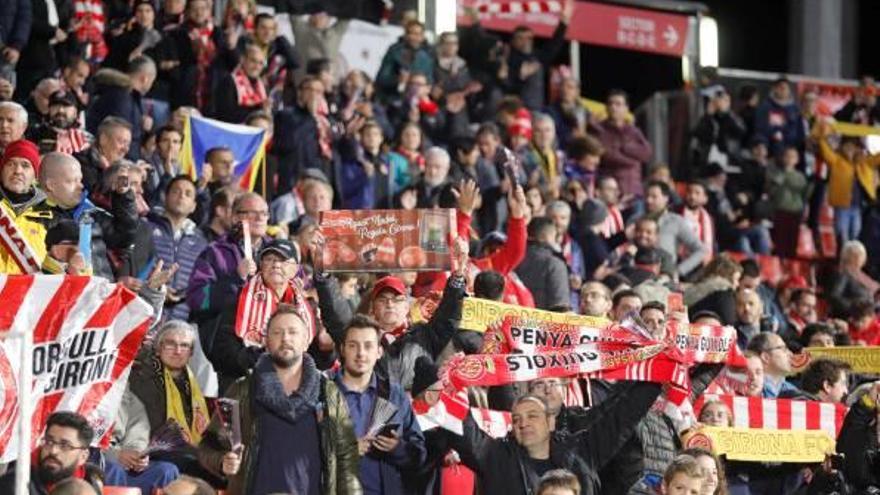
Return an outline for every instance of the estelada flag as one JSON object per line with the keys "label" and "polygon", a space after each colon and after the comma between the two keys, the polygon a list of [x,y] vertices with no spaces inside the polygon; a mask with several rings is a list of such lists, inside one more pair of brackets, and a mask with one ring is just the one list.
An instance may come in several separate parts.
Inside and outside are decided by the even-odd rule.
{"label": "estelada flag", "polygon": [[[12,335],[29,333],[33,336],[32,349],[33,384],[30,401],[34,408],[31,419],[33,447],[42,434],[47,418],[55,411],[74,411],[87,418],[96,432],[94,446],[107,445],[133,362],[151,323],[153,311],[149,305],[120,284],[113,284],[100,277],[52,275],[32,275],[0,276],[0,328]],[[18,393],[22,339],[7,336],[0,344],[0,462],[8,462],[15,459],[17,452],[17,425],[20,411]]]}
{"label": "estelada flag", "polygon": [[193,180],[198,180],[208,151],[217,147],[225,147],[232,151],[235,161],[232,174],[238,181],[241,188],[250,191],[254,190],[259,172],[265,161],[266,143],[267,136],[265,130],[257,127],[228,123],[213,119],[195,116],[190,116],[185,119],[183,141],[179,157],[183,174],[189,175]]}

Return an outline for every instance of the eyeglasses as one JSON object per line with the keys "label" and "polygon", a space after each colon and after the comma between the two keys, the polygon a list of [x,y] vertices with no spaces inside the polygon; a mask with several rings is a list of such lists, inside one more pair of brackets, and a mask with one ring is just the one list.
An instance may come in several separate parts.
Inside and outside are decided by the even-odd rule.
{"label": "eyeglasses", "polygon": [[86,450],[88,449],[87,445],[86,447],[76,446],[70,443],[65,440],[57,441],[47,437],[43,437],[39,443],[41,448],[49,450],[56,447],[62,452],[67,453],[76,450]]}
{"label": "eyeglasses", "polygon": [[399,295],[401,296],[389,297],[376,297],[374,300],[375,302],[383,305],[402,304],[407,300],[407,296]]}
{"label": "eyeglasses", "polygon": [[179,350],[186,351],[190,350],[194,347],[192,343],[174,342],[167,341],[162,343],[162,349],[169,351]]}
{"label": "eyeglasses", "polygon": [[246,210],[238,210],[236,214],[249,217],[256,218],[269,218],[269,214],[268,211]]}

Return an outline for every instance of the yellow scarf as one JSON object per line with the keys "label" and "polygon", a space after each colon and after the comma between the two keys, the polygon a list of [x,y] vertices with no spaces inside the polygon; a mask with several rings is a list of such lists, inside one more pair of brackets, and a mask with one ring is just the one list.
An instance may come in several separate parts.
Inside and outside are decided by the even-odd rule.
{"label": "yellow scarf", "polygon": [[168,368],[163,366],[163,370],[166,404],[166,420],[173,421],[180,425],[190,444],[196,445],[200,442],[203,431],[208,427],[208,411],[206,402],[191,370],[187,367],[187,373],[191,391],[192,423],[188,425],[180,392]]}

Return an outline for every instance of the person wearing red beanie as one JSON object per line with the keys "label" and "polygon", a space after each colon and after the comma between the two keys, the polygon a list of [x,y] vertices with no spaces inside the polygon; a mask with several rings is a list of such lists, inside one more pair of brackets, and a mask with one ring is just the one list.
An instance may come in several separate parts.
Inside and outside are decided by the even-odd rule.
{"label": "person wearing red beanie", "polygon": [[37,146],[30,141],[22,139],[10,143],[5,149],[0,165],[2,172],[2,184],[4,188],[16,193],[26,193],[33,185],[39,172],[40,156]]}
{"label": "person wearing red beanie", "polygon": [[26,140],[18,140],[7,144],[0,163],[0,222],[6,226],[0,232],[0,273],[9,274],[25,274],[39,272],[46,251],[44,239],[53,215],[47,203],[45,194],[35,185],[40,163],[40,156],[36,144]]}

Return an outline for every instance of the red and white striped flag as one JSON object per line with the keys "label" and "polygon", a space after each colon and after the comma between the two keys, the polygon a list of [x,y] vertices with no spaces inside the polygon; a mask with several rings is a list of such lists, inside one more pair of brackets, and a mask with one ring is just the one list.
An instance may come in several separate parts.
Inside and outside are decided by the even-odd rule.
{"label": "red and white striped flag", "polygon": [[[95,445],[108,441],[132,364],[150,325],[153,312],[151,307],[128,289],[99,277],[51,275],[30,275],[16,276],[0,275],[0,329],[16,334],[26,332],[33,335],[32,437],[34,442],[40,439],[47,416],[56,411],[74,411],[86,417],[97,431]],[[17,436],[13,435],[19,412],[17,391],[22,340],[17,338],[6,338],[0,345],[0,462],[9,462],[15,458],[17,451]]]}
{"label": "red and white striped flag", "polygon": [[704,394],[694,404],[694,411],[700,411],[706,401],[722,401],[732,412],[734,427],[792,430],[824,430],[835,439],[842,426],[847,409],[843,404],[787,399],[771,399],[755,397]]}
{"label": "red and white striped flag", "polygon": [[412,407],[420,428],[424,431],[439,427],[460,435],[463,434],[463,422],[469,409],[469,403],[466,390],[456,390],[448,387],[440,393],[438,402],[432,406],[420,399],[413,400]]}

